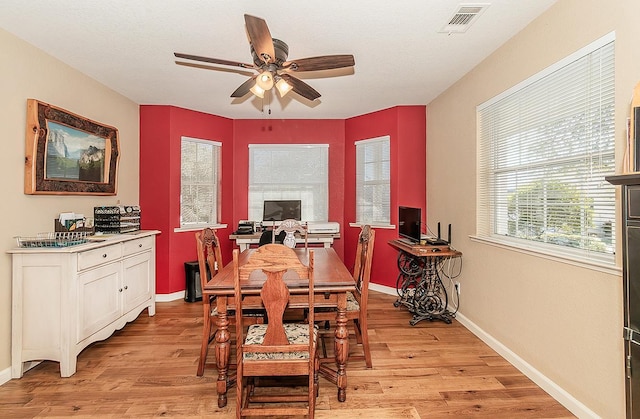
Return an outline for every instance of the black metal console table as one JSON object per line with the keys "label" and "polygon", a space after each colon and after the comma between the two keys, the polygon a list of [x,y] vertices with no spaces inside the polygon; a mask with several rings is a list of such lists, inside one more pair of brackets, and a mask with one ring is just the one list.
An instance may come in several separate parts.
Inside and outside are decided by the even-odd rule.
{"label": "black metal console table", "polygon": [[392,240],[388,243],[399,251],[398,262],[399,275],[396,284],[399,299],[394,303],[394,307],[404,306],[414,315],[409,323],[413,326],[423,320],[441,320],[449,324],[452,320],[452,314],[447,310],[448,304],[448,296],[444,285],[439,275],[438,270],[439,263],[444,259],[461,257],[463,253],[451,249],[447,246],[437,246],[413,244],[409,244],[399,240]]}

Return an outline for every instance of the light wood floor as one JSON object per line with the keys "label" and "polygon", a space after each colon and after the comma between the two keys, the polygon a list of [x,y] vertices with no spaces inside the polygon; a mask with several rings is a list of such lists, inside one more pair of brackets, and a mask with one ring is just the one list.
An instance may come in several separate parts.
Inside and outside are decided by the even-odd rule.
{"label": "light wood floor", "polygon": [[[319,418],[365,418],[369,419],[478,417],[507,418],[568,418],[574,416],[455,320],[452,324],[424,321],[413,327],[407,324],[411,316],[405,309],[393,307],[395,297],[375,292],[370,292],[370,335],[374,368],[368,371],[361,360],[348,364],[347,402],[337,402],[335,387],[321,378],[316,413]],[[60,379],[58,363],[46,361],[26,373],[23,378],[0,385],[0,417],[11,418],[89,416],[112,417],[235,417],[235,390],[230,390],[228,407],[218,409],[215,388],[216,372],[208,369],[203,377],[196,377],[202,322],[200,304],[181,301],[158,303],[156,316],[148,317],[146,311],[137,319],[105,341],[92,344],[79,355],[76,375]]]}

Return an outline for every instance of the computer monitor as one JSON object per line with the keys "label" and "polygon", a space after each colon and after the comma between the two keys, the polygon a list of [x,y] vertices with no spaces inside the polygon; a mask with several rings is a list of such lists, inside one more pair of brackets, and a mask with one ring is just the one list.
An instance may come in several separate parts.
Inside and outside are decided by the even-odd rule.
{"label": "computer monitor", "polygon": [[294,219],[301,222],[301,200],[265,200],[263,210],[263,221],[282,221],[288,219]]}
{"label": "computer monitor", "polygon": [[421,238],[421,208],[417,208],[401,206],[399,207],[398,228],[399,237],[415,242],[419,242]]}

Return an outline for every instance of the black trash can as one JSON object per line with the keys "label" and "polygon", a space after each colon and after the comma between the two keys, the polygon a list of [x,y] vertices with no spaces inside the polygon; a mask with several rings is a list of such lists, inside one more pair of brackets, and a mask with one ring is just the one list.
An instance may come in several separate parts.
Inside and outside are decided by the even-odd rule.
{"label": "black trash can", "polygon": [[193,261],[184,263],[185,269],[186,282],[185,293],[185,302],[194,302],[202,300],[202,293],[199,269],[199,265],[198,261]]}

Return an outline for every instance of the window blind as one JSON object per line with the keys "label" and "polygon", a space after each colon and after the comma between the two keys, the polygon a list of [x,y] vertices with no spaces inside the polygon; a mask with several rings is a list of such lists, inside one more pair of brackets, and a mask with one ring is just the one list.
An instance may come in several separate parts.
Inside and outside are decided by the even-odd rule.
{"label": "window blind", "polygon": [[478,107],[478,168],[477,233],[479,237],[502,239],[515,246],[551,253],[573,259],[612,263],[615,246],[615,188],[603,179],[615,172],[614,137],[614,37],[609,35],[501,95]]}
{"label": "window blind", "polygon": [[359,224],[390,225],[390,136],[384,136],[355,142],[356,150],[356,222]]}
{"label": "window blind", "polygon": [[328,144],[249,144],[249,182],[248,215],[250,220],[263,220],[263,200],[301,200],[301,217],[303,221],[315,221],[324,222],[328,221]]}
{"label": "window blind", "polygon": [[220,190],[219,185],[221,165],[220,161],[222,144],[218,142],[187,137],[181,137],[181,188],[180,211],[180,227],[192,227],[200,224],[205,225],[218,223],[219,218],[218,209],[218,202]]}

